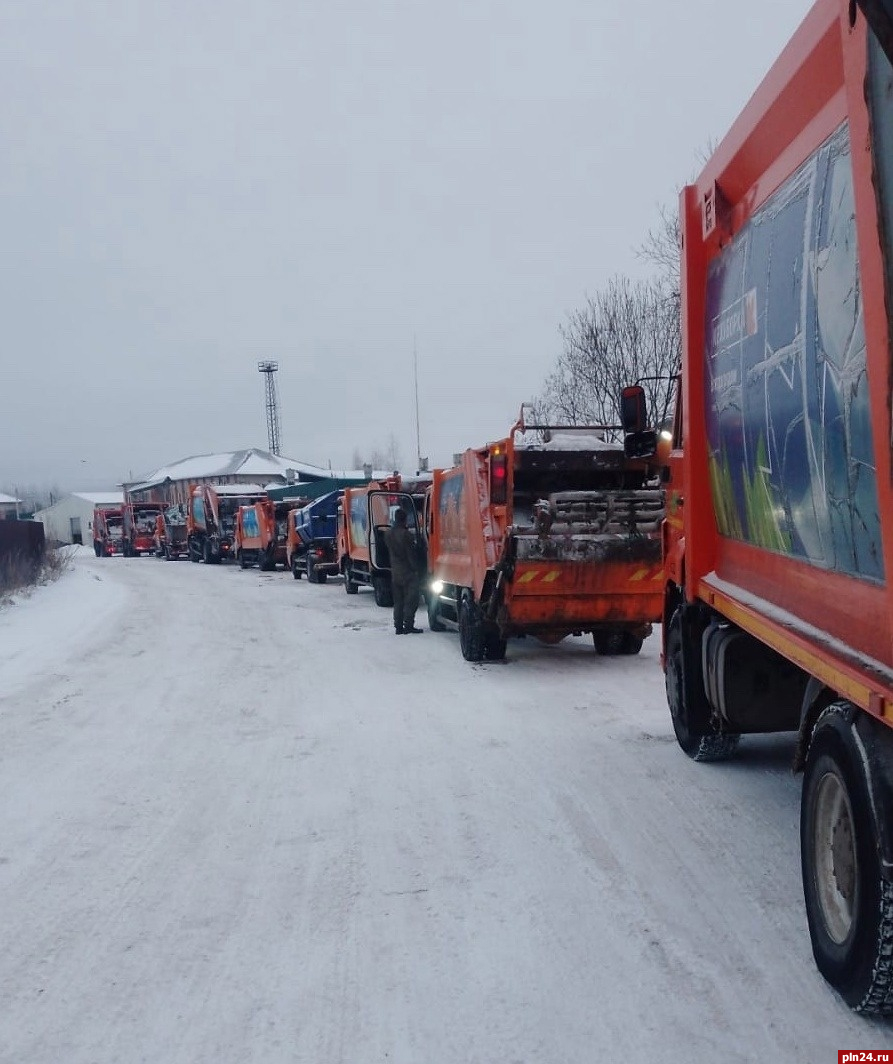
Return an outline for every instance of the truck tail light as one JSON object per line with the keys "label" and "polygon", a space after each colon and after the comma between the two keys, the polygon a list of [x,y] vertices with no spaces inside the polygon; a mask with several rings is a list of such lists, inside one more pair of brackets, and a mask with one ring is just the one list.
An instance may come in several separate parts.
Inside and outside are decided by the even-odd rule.
{"label": "truck tail light", "polygon": [[491,454],[490,463],[490,500],[492,505],[505,505],[507,501],[507,456],[498,449]]}

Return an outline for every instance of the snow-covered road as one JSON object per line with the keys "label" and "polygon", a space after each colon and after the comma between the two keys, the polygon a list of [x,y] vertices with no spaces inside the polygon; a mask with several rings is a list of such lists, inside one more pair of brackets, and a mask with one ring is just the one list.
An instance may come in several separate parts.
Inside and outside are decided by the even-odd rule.
{"label": "snow-covered road", "polygon": [[893,1025],[856,1018],[827,988],[812,964],[799,878],[798,781],[789,773],[790,739],[745,740],[738,761],[722,766],[695,766],[673,744],[654,636],[638,658],[599,659],[583,638],[552,647],[511,642],[506,664],[472,666],[462,661],[453,633],[398,639],[368,593],[348,598],[339,580],[318,588],[284,575],[142,558],[99,560],[82,551],[71,574],[0,614],[0,1064],[513,1064],[591,1064],[595,1062],[831,1062],[839,1049],[893,1049]]}

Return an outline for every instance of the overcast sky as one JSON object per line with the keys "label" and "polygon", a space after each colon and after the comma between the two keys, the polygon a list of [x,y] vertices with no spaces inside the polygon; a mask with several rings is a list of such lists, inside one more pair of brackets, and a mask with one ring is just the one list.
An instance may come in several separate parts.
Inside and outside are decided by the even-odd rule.
{"label": "overcast sky", "polygon": [[98,488],[191,454],[268,445],[258,359],[278,359],[283,454],[337,468],[396,434],[407,468],[416,462],[412,343],[418,348],[422,452],[435,465],[449,464],[453,452],[505,435],[522,402],[537,394],[560,348],[558,325],[613,273],[645,271],[635,254],[663,204],[675,204],[675,188],[694,174],[706,144],[720,139],[806,12],[803,0],[753,0],[743,8],[707,0],[626,4],[592,0],[453,0],[443,3],[354,0],[0,0],[0,74],[3,445],[0,449],[0,487],[26,483]]}

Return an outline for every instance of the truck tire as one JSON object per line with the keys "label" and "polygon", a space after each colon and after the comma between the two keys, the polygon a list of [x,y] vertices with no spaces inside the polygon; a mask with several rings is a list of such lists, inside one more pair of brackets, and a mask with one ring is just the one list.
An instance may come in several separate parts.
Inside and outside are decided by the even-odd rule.
{"label": "truck tire", "polygon": [[302,572],[298,565],[297,555],[293,555],[291,563],[291,568],[292,574],[295,580],[300,580],[301,578]]}
{"label": "truck tire", "polygon": [[351,580],[349,562],[346,562],[343,569],[345,591],[349,595],[357,595],[359,588],[358,584]]}
{"label": "truck tire", "polygon": [[594,646],[597,653],[602,656],[614,656],[623,653],[624,638],[625,634],[622,629],[612,628],[598,629],[592,633]]}
{"label": "truck tire", "polygon": [[275,570],[275,553],[272,551],[259,551],[257,564],[261,571],[267,572]]}
{"label": "truck tire", "polygon": [[851,708],[847,702],[835,702],[824,710],[815,726],[805,768],[801,809],[801,859],[804,896],[813,951],[818,969],[849,1006],[861,1013],[893,1013],[893,884],[882,876],[872,809],[871,788],[866,772],[866,751],[850,717]]}
{"label": "truck tire", "polygon": [[317,570],[317,580],[318,584],[325,584],[327,581],[328,572]]}
{"label": "truck tire", "polygon": [[740,735],[720,732],[709,719],[695,720],[692,705],[686,700],[684,676],[684,662],[681,618],[678,610],[669,624],[666,642],[665,667],[665,680],[667,699],[674,731],[678,744],[689,757],[698,762],[713,762],[726,760],[733,755],[740,741]]}
{"label": "truck tire", "polygon": [[312,554],[308,551],[306,558],[306,567],[308,583],[315,584],[319,582],[319,575],[316,570],[315,563]]}
{"label": "truck tire", "polygon": [[501,661],[505,658],[507,647],[507,639],[501,637],[498,630],[495,626],[487,626],[485,638],[485,659],[491,661]]}
{"label": "truck tire", "polygon": [[635,635],[631,632],[627,631],[623,635],[620,654],[632,656],[639,654],[642,648],[644,640],[640,637]]}
{"label": "truck tire", "polygon": [[212,559],[210,542],[206,539],[203,544],[202,553],[203,560],[205,564],[211,564]]}
{"label": "truck tire", "polygon": [[389,608],[393,606],[393,592],[389,581],[386,577],[379,575],[375,575],[372,579],[372,583],[375,603],[378,607]]}
{"label": "truck tire", "polygon": [[481,662],[485,656],[485,635],[483,623],[479,609],[469,592],[462,596],[459,607],[459,634],[460,648],[463,658],[470,662]]}
{"label": "truck tire", "polygon": [[427,614],[429,629],[433,632],[441,632],[445,630],[445,626],[440,619],[439,610],[440,603],[439,596],[433,592],[429,592],[427,603]]}

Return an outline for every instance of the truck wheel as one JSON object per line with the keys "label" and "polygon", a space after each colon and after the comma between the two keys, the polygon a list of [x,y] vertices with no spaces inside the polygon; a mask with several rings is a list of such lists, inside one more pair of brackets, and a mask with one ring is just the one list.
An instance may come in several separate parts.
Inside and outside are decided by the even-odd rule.
{"label": "truck wheel", "polygon": [[497,628],[493,625],[487,632],[484,646],[485,658],[490,661],[501,661],[505,658],[507,647],[507,639],[501,637]]}
{"label": "truck wheel", "polygon": [[822,975],[854,1010],[869,1013],[893,1012],[893,885],[882,877],[872,811],[870,784],[865,771],[865,750],[846,712],[849,704],[839,701],[826,708],[815,726],[805,768],[801,809],[801,863],[806,910],[815,961]]}
{"label": "truck wheel", "polygon": [[388,608],[393,606],[393,595],[390,583],[386,577],[375,575],[372,582],[375,604],[381,607]]}
{"label": "truck wheel", "polygon": [[292,556],[291,568],[292,574],[295,580],[300,580],[302,574],[297,561],[297,556]]}
{"label": "truck wheel", "polygon": [[312,556],[308,551],[306,560],[307,578],[309,583],[315,584],[319,582],[318,578],[319,574],[316,572],[315,563]]}
{"label": "truck wheel", "polygon": [[471,662],[479,662],[483,660],[485,655],[485,637],[482,620],[479,609],[470,594],[465,594],[461,600],[459,610],[459,636],[461,653],[464,659]]}
{"label": "truck wheel", "polygon": [[317,571],[317,582],[320,584],[324,584],[327,582],[327,578],[328,574],[324,571]]}
{"label": "truck wheel", "polygon": [[620,651],[621,654],[630,656],[639,654],[643,645],[643,639],[628,631],[623,634],[623,638]]}
{"label": "truck wheel", "polygon": [[203,556],[203,560],[205,564],[211,564],[212,560],[210,542],[207,540],[204,541],[202,554]]}
{"label": "truck wheel", "polygon": [[692,708],[685,698],[684,663],[681,620],[677,611],[670,623],[666,643],[665,678],[667,698],[674,730],[678,744],[689,757],[698,762],[713,762],[726,760],[733,755],[740,741],[740,735],[719,732],[710,720],[692,721]]}
{"label": "truck wheel", "polygon": [[348,595],[358,595],[359,585],[350,579],[350,572],[349,563],[346,563],[344,569],[344,584],[345,590]]}
{"label": "truck wheel", "polygon": [[445,626],[440,619],[439,612],[439,596],[433,592],[429,592],[427,603],[427,613],[429,629],[433,632],[441,632],[445,630]]}
{"label": "truck wheel", "polygon": [[625,634],[621,629],[612,628],[593,631],[593,642],[596,652],[602,656],[612,656],[623,653],[624,638]]}

